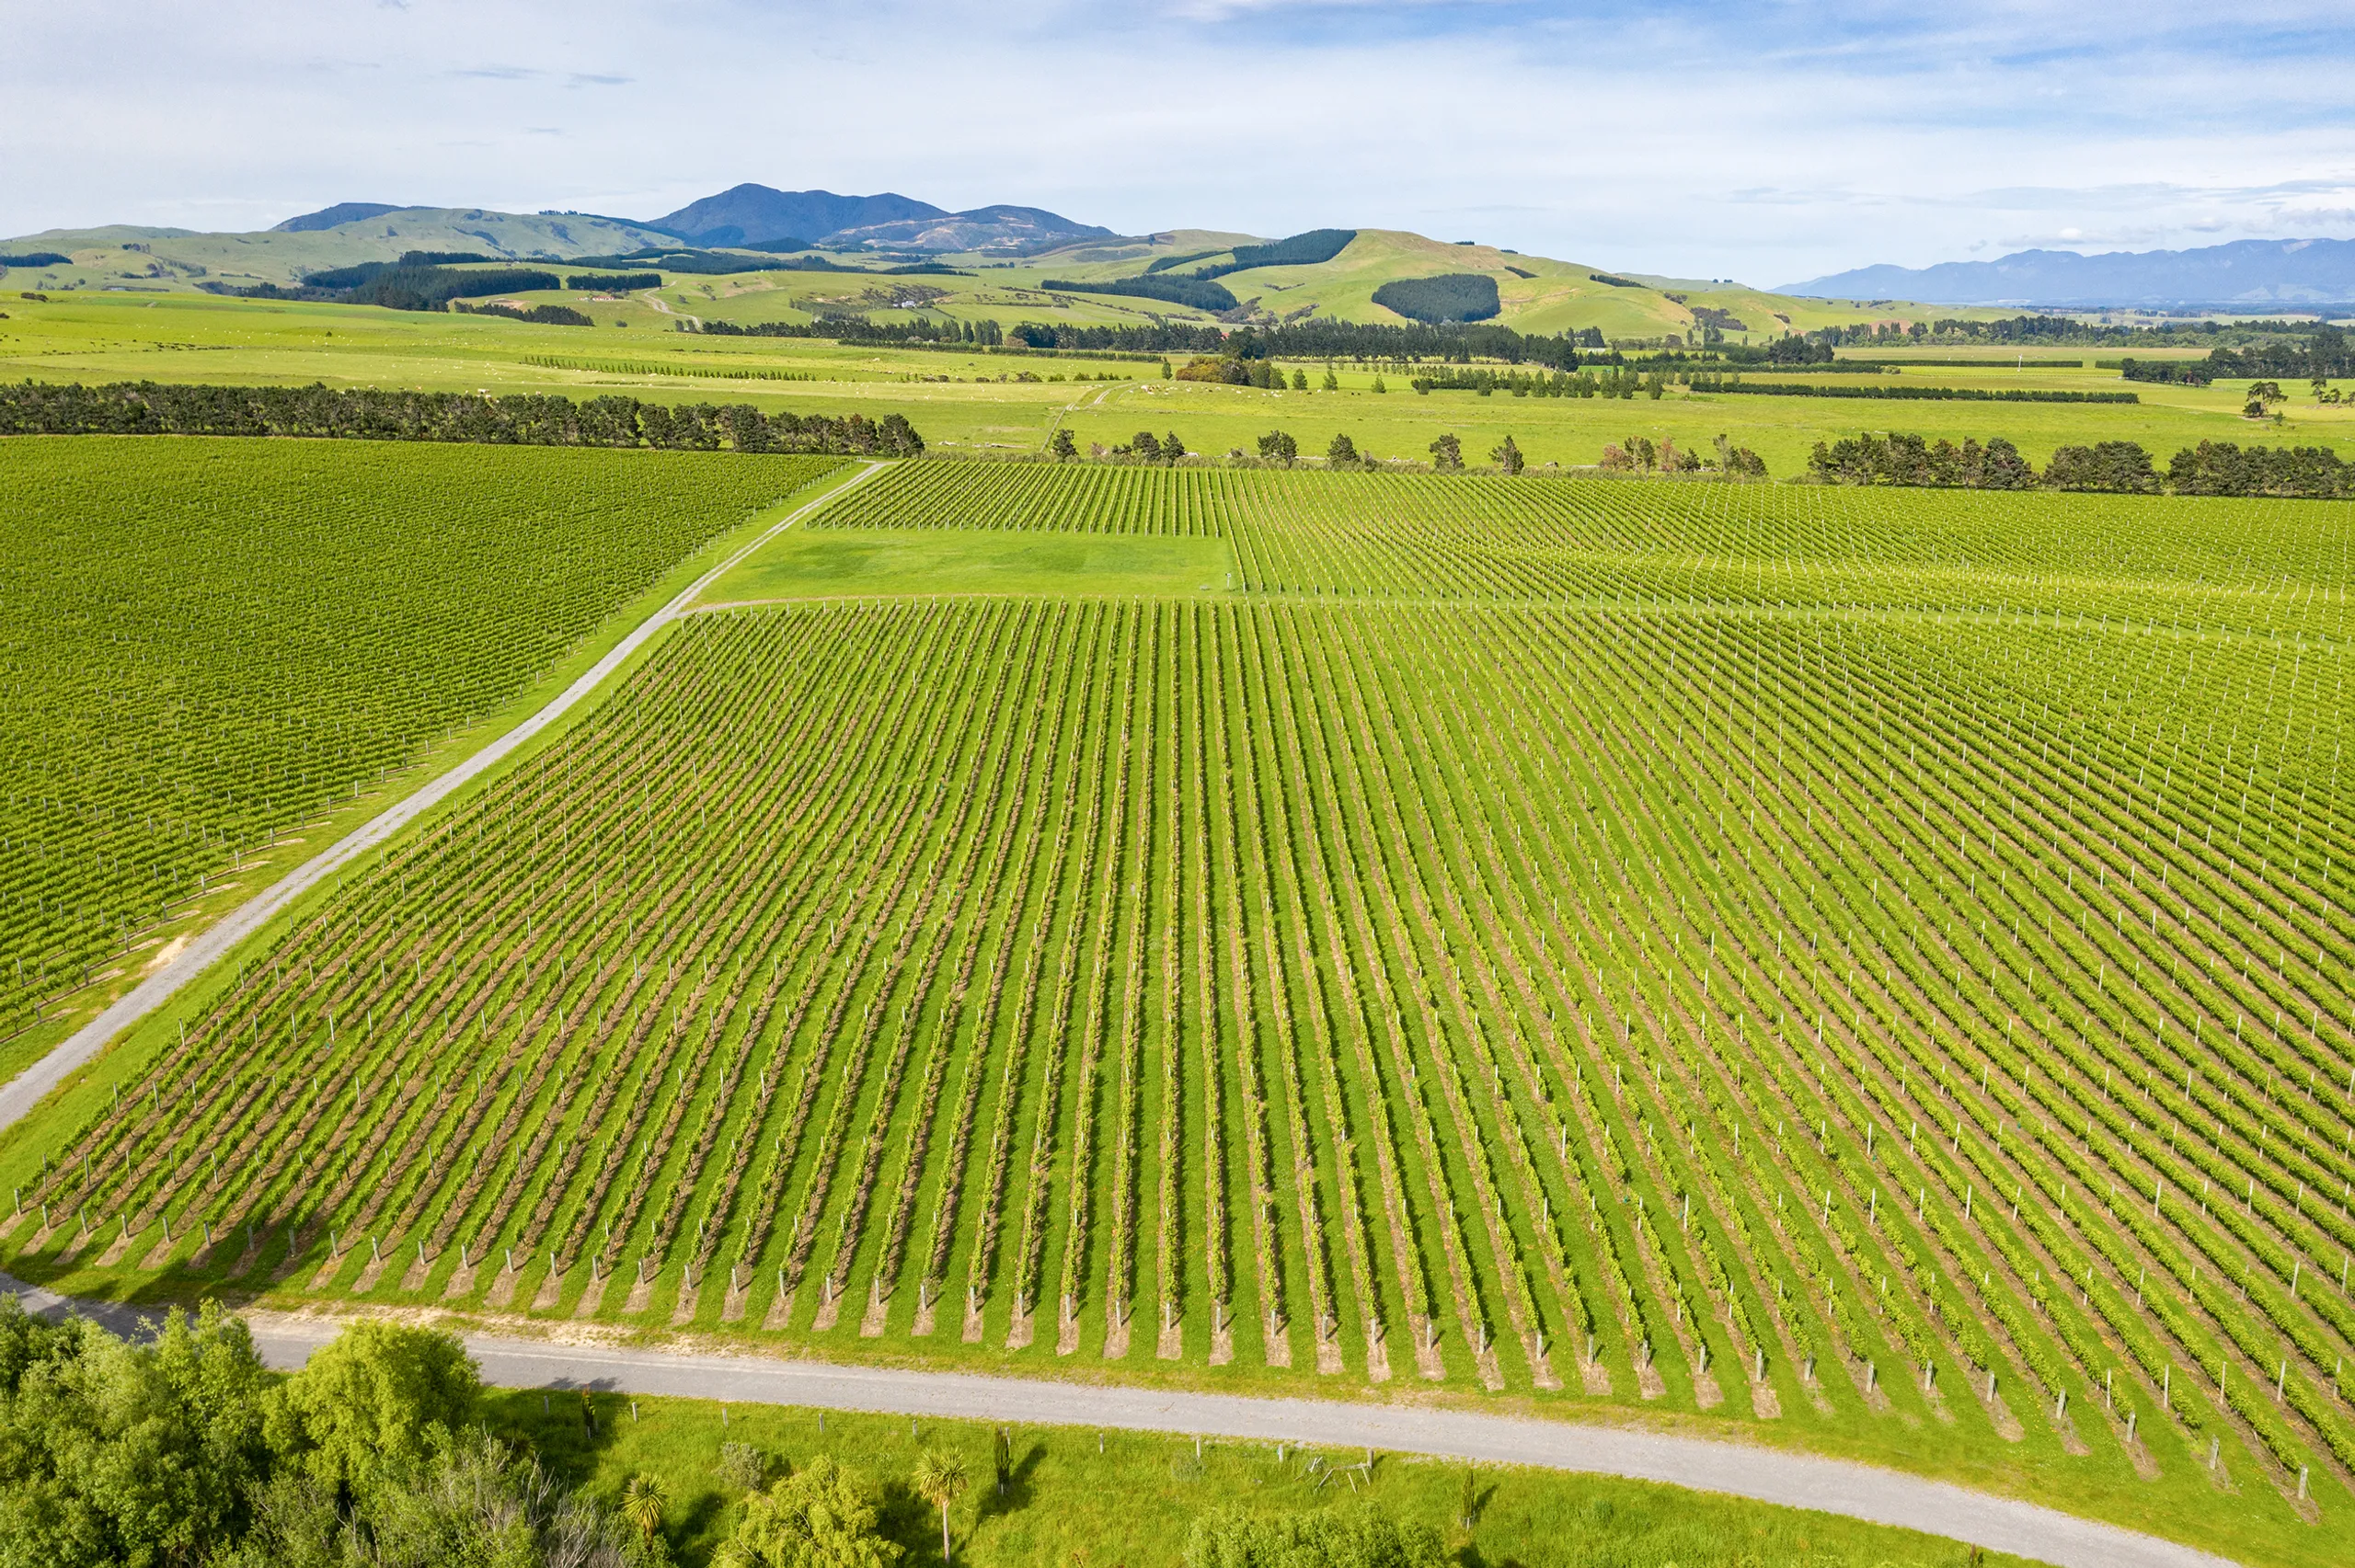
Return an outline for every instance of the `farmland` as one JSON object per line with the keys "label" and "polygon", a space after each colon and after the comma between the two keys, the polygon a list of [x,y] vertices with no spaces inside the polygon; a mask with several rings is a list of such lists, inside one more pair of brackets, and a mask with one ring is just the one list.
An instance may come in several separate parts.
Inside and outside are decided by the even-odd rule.
{"label": "farmland", "polygon": [[[2279,427],[2242,419],[2246,382],[2202,387],[2124,383],[2093,353],[1993,355],[1966,365],[1906,364],[1890,383],[1999,391],[2138,392],[2140,405],[1900,403],[1706,393],[1674,386],[1660,399],[1522,397],[1462,391],[1416,395],[1400,368],[1339,363],[1335,391],[1275,391],[1169,379],[1157,361],[916,349],[808,339],[729,338],[638,326],[557,329],[484,316],[178,294],[130,298],[83,293],[11,306],[0,331],[0,374],[88,383],[131,379],[558,394],[580,400],[616,392],[655,402],[752,404],[769,413],[904,415],[940,450],[1039,451],[1056,429],[1069,429],[1081,447],[1123,445],[1141,429],[1178,432],[1192,450],[1219,457],[1281,427],[1312,456],[1340,432],[1377,457],[1426,462],[1433,437],[1454,430],[1473,463],[1510,433],[1535,465],[1592,465],[1606,444],[1639,435],[1705,453],[1718,434],[1759,452],[1778,479],[1803,472],[1809,446],[1870,427],[1961,440],[2010,438],[2040,467],[2058,444],[2133,440],[2165,458],[2203,440],[2326,445],[2355,455],[2355,404],[2318,405],[2298,391]],[[1326,365],[1299,365],[1319,387]],[[1072,324],[1063,312],[1038,312],[1048,321]]]}
{"label": "farmland", "polygon": [[0,488],[11,498],[0,555],[1,650],[9,675],[0,714],[0,1036],[22,1032],[165,917],[256,874],[286,833],[413,763],[426,748],[513,698],[621,607],[748,514],[837,466],[830,460],[440,448],[376,443],[75,438],[0,443]]}
{"label": "farmland", "polygon": [[1687,1418],[2062,1496],[2082,1508],[2296,1562],[2344,1542],[2355,1426],[2337,1381],[2349,1347],[2355,927],[2344,906],[2348,509],[2322,505],[915,462],[845,496],[784,555],[747,561],[589,716],[316,900],[5,1146],[8,1268],[82,1290],[434,1305],[971,1364],[1319,1391],[1375,1387]]}

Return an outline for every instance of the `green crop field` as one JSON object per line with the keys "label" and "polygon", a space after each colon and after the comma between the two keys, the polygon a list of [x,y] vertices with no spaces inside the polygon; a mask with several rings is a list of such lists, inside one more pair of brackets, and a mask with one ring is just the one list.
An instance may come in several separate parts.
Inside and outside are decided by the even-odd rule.
{"label": "green crop field", "polygon": [[229,881],[250,879],[282,835],[410,763],[434,740],[509,701],[622,606],[744,516],[839,465],[827,459],[304,441],[55,437],[0,442],[0,602],[7,606],[0,648],[8,677],[0,699],[0,1035],[30,1028],[60,992],[78,989],[155,925]]}
{"label": "green crop field", "polygon": [[2270,1562],[2344,1561],[2355,1427],[2338,1380],[2351,1345],[2355,921],[2343,904],[2350,508],[2326,504],[913,462],[858,489],[730,576],[593,713],[318,897],[0,1147],[6,1267],[86,1293],[438,1307],[957,1365],[1291,1391],[1378,1391],[1699,1426],[1947,1474]]}

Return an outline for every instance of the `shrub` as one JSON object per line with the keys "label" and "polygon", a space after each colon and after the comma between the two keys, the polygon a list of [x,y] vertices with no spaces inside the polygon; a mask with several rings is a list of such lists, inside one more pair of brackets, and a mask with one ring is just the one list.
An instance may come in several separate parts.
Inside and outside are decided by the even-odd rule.
{"label": "shrub", "polygon": [[1185,1568],[1442,1568],[1450,1562],[1438,1534],[1427,1526],[1400,1523],[1369,1504],[1352,1503],[1331,1510],[1258,1516],[1231,1505],[1199,1516],[1189,1530],[1184,1552]]}

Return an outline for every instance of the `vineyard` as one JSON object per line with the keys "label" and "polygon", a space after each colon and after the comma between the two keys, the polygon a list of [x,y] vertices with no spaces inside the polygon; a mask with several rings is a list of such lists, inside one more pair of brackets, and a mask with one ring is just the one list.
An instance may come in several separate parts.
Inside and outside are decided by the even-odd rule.
{"label": "vineyard", "polygon": [[373,442],[307,443],[66,438],[0,442],[0,486],[11,498],[0,534],[0,1036],[35,1024],[45,1001],[85,982],[162,917],[242,870],[285,832],[415,759],[423,746],[511,699],[610,614],[709,539],[836,465],[831,459],[773,458],[740,463],[698,456],[500,449],[431,450]]}
{"label": "vineyard", "polygon": [[845,1356],[866,1342],[1000,1358],[1289,1369],[1301,1387],[1428,1383],[1769,1422],[1887,1420],[2232,1482],[2313,1518],[2355,1481],[2355,1420],[2338,1383],[2354,1335],[2355,922],[2342,899],[2349,510],[2326,504],[913,463],[844,497],[823,526],[1177,532],[1225,541],[1234,590],[1189,597],[907,596],[728,607],[691,617],[589,720],[355,876],[268,951],[211,979],[200,1008],[134,1070],[12,1144],[8,1268],[57,1280],[164,1273],[273,1292],[780,1334]]}

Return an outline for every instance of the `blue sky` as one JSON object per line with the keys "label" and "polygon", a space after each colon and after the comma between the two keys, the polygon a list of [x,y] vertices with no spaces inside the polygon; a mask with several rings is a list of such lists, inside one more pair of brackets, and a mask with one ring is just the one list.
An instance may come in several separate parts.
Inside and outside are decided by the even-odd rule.
{"label": "blue sky", "polygon": [[740,180],[864,192],[890,189],[953,208],[1011,200],[1127,231],[1200,225],[1277,235],[1324,224],[1407,228],[1612,267],[1776,284],[1866,263],[1972,259],[2036,246],[2085,249],[2177,247],[2245,237],[2355,235],[2355,6],[2262,0],[1943,4],[1538,4],[1522,0],[1010,0],[808,5],[778,0],[8,0],[0,6],[0,96],[11,105],[0,234],[113,222],[248,229],[341,199],[654,215]]}

